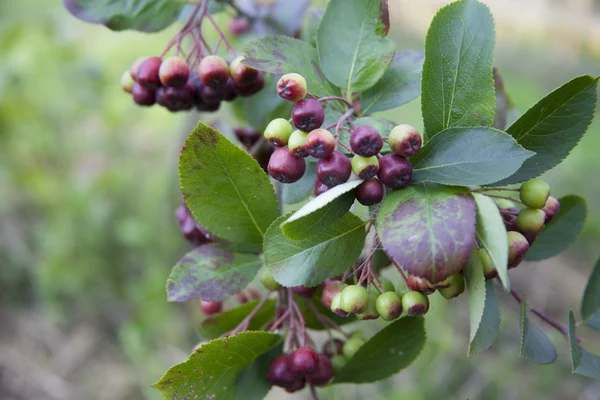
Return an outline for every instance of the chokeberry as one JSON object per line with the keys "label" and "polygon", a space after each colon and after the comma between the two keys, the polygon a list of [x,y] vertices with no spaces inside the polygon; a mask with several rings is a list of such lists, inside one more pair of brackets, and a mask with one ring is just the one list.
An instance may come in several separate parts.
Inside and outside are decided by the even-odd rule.
{"label": "chokeberry", "polygon": [[307,376],[307,381],[312,384],[316,386],[322,386],[326,384],[333,378],[334,372],[333,366],[331,362],[329,357],[324,354],[318,354],[318,365],[315,371]]}
{"label": "chokeberry", "polygon": [[292,370],[300,375],[307,375],[312,373],[316,371],[319,361],[318,355],[315,350],[309,347],[300,347],[293,352],[290,357]]}
{"label": "chokeberry", "polygon": [[362,205],[369,206],[380,203],[384,196],[385,190],[383,184],[376,178],[371,178],[361,183],[355,190],[355,197]]}
{"label": "chokeberry", "polygon": [[133,99],[135,103],[141,106],[151,106],[155,103],[156,97],[156,90],[149,87],[143,86],[137,82],[132,89],[132,93]]}
{"label": "chokeberry", "polygon": [[302,297],[309,298],[311,298],[316,291],[316,287],[296,286],[292,288],[292,292]]}
{"label": "chokeberry", "polygon": [[527,239],[521,233],[514,231],[508,231],[507,234],[508,243],[509,247],[508,262],[508,269],[514,268],[519,265],[524,258],[526,254],[529,249],[530,245]]}
{"label": "chokeberry", "polygon": [[229,26],[231,33],[235,36],[239,36],[249,31],[250,27],[251,27],[250,22],[246,17],[242,16],[239,16],[232,19]]}
{"label": "chokeberry", "polygon": [[197,71],[201,81],[207,86],[216,89],[222,88],[226,83],[230,75],[228,63],[224,59],[216,55],[211,55],[202,59],[198,67]]}
{"label": "chokeberry", "polygon": [[402,306],[403,308],[409,316],[417,316],[424,315],[428,311],[429,305],[429,301],[427,297],[423,294],[419,292],[415,291],[411,291],[402,296]]}
{"label": "chokeberry", "polygon": [[232,81],[230,77],[226,84],[222,89],[224,94],[224,100],[230,102],[236,99],[238,95],[238,94]]}
{"label": "chokeberry", "polygon": [[492,260],[488,252],[485,248],[481,248],[478,250],[478,254],[482,263],[484,276],[486,280],[492,279],[498,276],[498,272],[494,265]]}
{"label": "chokeberry", "polygon": [[140,57],[134,61],[130,67],[129,71],[131,76],[133,80],[137,82],[137,76],[140,65],[146,61],[149,57]]}
{"label": "chokeberry", "polygon": [[201,308],[203,312],[207,315],[210,315],[218,313],[222,310],[222,302],[218,301],[214,302],[205,301],[201,301]]}
{"label": "chokeberry", "polygon": [[243,64],[245,57],[243,56],[239,56],[232,61],[229,67],[231,80],[236,86],[240,87],[244,87],[252,84],[256,82],[258,78],[259,71],[253,68]]}
{"label": "chokeberry", "polygon": [[346,155],[338,151],[334,151],[329,157],[321,159],[317,162],[316,171],[318,180],[329,187],[333,187],[345,182],[348,180],[351,174],[351,162],[346,156]]}
{"label": "chokeberry", "polygon": [[270,364],[268,372],[267,377],[270,383],[277,386],[285,388],[292,388],[297,379],[297,373],[292,369],[290,357],[287,355],[283,355],[274,359]]}
{"label": "chokeberry", "polygon": [[203,86],[201,95],[203,100],[206,104],[217,104],[224,100],[225,96],[225,92],[223,87],[216,89],[212,87],[206,85]]}
{"label": "chokeberry", "polygon": [[401,297],[397,295],[394,291],[388,291],[381,294],[377,297],[376,304],[377,311],[384,320],[389,321],[397,319],[402,313],[402,304]]}
{"label": "chokeberry", "polygon": [[297,378],[293,385],[287,388],[285,388],[286,392],[290,393],[294,393],[303,389],[306,383],[305,378],[304,378],[298,377],[300,378]]}
{"label": "chokeberry", "polygon": [[263,286],[267,289],[272,290],[276,290],[280,288],[281,286],[274,278],[273,276],[267,268],[263,267],[261,271],[260,277],[260,281]]}
{"label": "chokeberry", "polygon": [[136,81],[143,86],[151,88],[157,88],[161,86],[159,75],[159,71],[162,61],[160,57],[153,56],[148,58],[140,64],[136,74],[137,78]]}
{"label": "chokeberry", "polygon": [[161,100],[158,104],[166,103],[166,107],[175,111],[190,108],[194,101],[193,96],[193,92],[189,86],[185,86],[180,88],[170,87],[165,87],[159,88],[157,93],[160,93]]}
{"label": "chokeberry", "polygon": [[136,83],[134,79],[132,78],[130,72],[126,71],[122,74],[121,78],[120,83],[122,90],[123,90],[127,93],[131,93],[134,85]]}
{"label": "chokeberry", "polygon": [[[264,131],[264,137],[270,142],[277,147],[282,147],[287,145],[293,130],[292,126],[286,119],[280,118],[276,118],[270,122],[267,126]],[[299,156],[293,152],[291,148],[289,149],[294,155]]]}
{"label": "chokeberry", "polygon": [[331,307],[333,298],[339,293],[347,286],[345,283],[338,281],[330,281],[324,286],[321,298],[322,303],[326,308],[330,309]]}
{"label": "chokeberry", "polygon": [[306,143],[307,133],[299,130],[294,130],[291,134],[288,141],[288,147],[293,154],[298,157],[306,157],[309,155],[306,147]]}
{"label": "chokeberry", "polygon": [[427,279],[410,274],[407,274],[407,279],[406,284],[408,288],[412,291],[416,291],[428,294],[435,292],[435,289],[431,283]]}
{"label": "chokeberry", "polygon": [[346,365],[347,361],[346,357],[344,355],[340,354],[338,355],[333,355],[330,359],[334,372],[334,374],[338,372]]}
{"label": "chokeberry", "polygon": [[546,215],[541,209],[527,208],[520,210],[516,223],[518,230],[523,234],[535,236],[541,231],[544,226]]}
{"label": "chokeberry", "polygon": [[336,355],[339,355],[343,353],[343,347],[345,342],[343,340],[336,338],[331,338],[324,343],[322,347],[322,353],[328,357],[331,358]]}
{"label": "chokeberry", "polygon": [[306,132],[310,132],[321,127],[325,119],[325,113],[321,104],[319,101],[312,99],[304,99],[295,104],[292,109],[292,119],[296,128]]}
{"label": "chokeberry", "polygon": [[369,291],[369,295],[367,303],[363,312],[356,315],[359,320],[371,320],[378,319],[380,316],[376,304],[377,304],[378,292],[373,288]]}
{"label": "chokeberry", "polygon": [[511,230],[515,230],[517,229],[516,224],[519,212],[520,212],[519,208],[514,207],[502,210],[505,212],[501,212],[501,213],[505,227],[507,231]]}
{"label": "chokeberry", "polygon": [[294,156],[287,148],[282,147],[275,150],[271,156],[267,168],[270,175],[279,182],[286,183],[292,183],[298,181],[304,175],[306,168],[306,163],[304,158]]}
{"label": "chokeberry", "polygon": [[359,314],[365,311],[367,304],[369,300],[369,294],[366,288],[362,286],[356,285],[350,285],[345,287],[340,294],[340,305],[342,309],[346,312]]}
{"label": "chokeberry", "polygon": [[349,312],[344,311],[341,306],[341,302],[342,296],[341,292],[334,296],[331,302],[331,308],[330,306],[331,311],[338,315],[343,317],[347,317],[349,314]]}
{"label": "chokeberry", "polygon": [[308,134],[306,138],[306,149],[309,154],[313,157],[321,159],[329,157],[334,151],[336,147],[336,141],[334,136],[328,131],[324,129],[315,129]]}
{"label": "chokeberry", "polygon": [[542,209],[546,215],[545,219],[545,223],[547,224],[551,222],[555,215],[559,212],[560,208],[560,203],[555,197],[551,196],[549,196],[543,209]]}
{"label": "chokeberry", "polygon": [[257,93],[264,88],[265,83],[264,74],[260,71],[258,71],[257,78],[254,82],[246,86],[239,86],[234,83],[233,86],[234,89],[237,94],[242,97],[248,97]]}
{"label": "chokeberry", "polygon": [[438,289],[439,292],[444,298],[449,299],[456,297],[463,293],[465,288],[465,283],[462,274],[458,273],[450,277],[451,282],[450,286],[443,288]]}
{"label": "chokeberry", "polygon": [[315,183],[314,192],[315,196],[318,196],[330,189],[329,187],[321,182],[317,179],[316,178]]}
{"label": "chokeberry", "polygon": [[352,358],[356,353],[363,345],[365,342],[364,340],[357,337],[351,337],[351,338],[347,340],[343,347],[343,352],[344,356],[348,359]]}
{"label": "chokeberry", "polygon": [[159,77],[162,85],[172,87],[183,87],[186,83],[189,77],[190,70],[186,62],[180,58],[175,56],[165,59],[161,64],[159,70]]}
{"label": "chokeberry", "polygon": [[536,209],[542,209],[545,205],[547,200],[550,195],[550,187],[547,183],[540,179],[531,179],[522,184],[519,192],[521,201],[528,207]]}
{"label": "chokeberry", "polygon": [[282,76],[279,80],[277,84],[277,88],[278,94],[282,99],[292,102],[297,102],[301,100],[306,96],[307,92],[307,83],[305,79],[302,75],[295,73],[289,73]]}
{"label": "chokeberry", "polygon": [[376,176],[379,170],[379,164],[378,160],[376,156],[368,157],[363,157],[355,154],[351,161],[352,169],[353,173],[361,179],[365,180]]}
{"label": "chokeberry", "polygon": [[376,129],[370,126],[359,126],[351,132],[350,141],[350,147],[355,154],[365,157],[371,157],[377,155],[381,150],[383,146],[383,140],[382,138]]}
{"label": "chokeberry", "polygon": [[412,178],[412,174],[413,172],[411,163],[404,157],[396,154],[387,154],[379,159],[379,170],[378,177],[381,182],[392,189],[399,189],[404,187],[409,184]]}
{"label": "chokeberry", "polygon": [[248,148],[255,144],[261,136],[261,133],[250,127],[238,127],[232,129],[237,138]]}
{"label": "chokeberry", "polygon": [[406,124],[402,124],[393,128],[389,134],[388,143],[393,152],[401,156],[410,157],[416,154],[420,150],[422,143],[421,135],[419,133],[414,127]]}

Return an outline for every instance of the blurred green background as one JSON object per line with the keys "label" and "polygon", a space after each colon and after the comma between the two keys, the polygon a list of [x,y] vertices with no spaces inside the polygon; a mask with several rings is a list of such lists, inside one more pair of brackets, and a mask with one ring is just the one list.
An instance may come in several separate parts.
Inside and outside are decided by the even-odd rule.
{"label": "blurred green background", "polygon": [[[170,365],[184,360],[198,340],[194,326],[201,317],[196,303],[167,304],[163,287],[171,267],[188,248],[178,231],[173,214],[180,201],[176,167],[178,150],[191,125],[200,118],[210,123],[212,116],[172,114],[159,108],[139,109],[119,88],[120,74],[139,56],[158,53],[178,28],[151,35],[130,32],[118,33],[74,19],[56,2],[26,0],[0,3],[0,399],[159,399],[159,394],[149,387]],[[600,399],[600,383],[570,374],[566,342],[556,333],[530,318],[549,333],[561,356],[552,366],[538,366],[518,358],[518,309],[516,303],[501,293],[504,323],[497,344],[484,355],[467,358],[468,314],[465,296],[449,303],[434,294],[432,312],[427,316],[428,344],[416,364],[392,379],[366,386],[341,385],[323,391],[323,398],[448,399]],[[525,264],[512,273],[514,285],[529,298],[527,302],[564,322],[569,308],[578,309],[580,297],[593,262],[600,254],[600,186],[596,177],[600,171],[600,121],[597,117],[583,140],[563,164],[546,175],[557,197],[574,192],[586,196],[590,214],[583,234],[570,251],[547,262]],[[563,52],[556,52],[552,35],[532,40],[525,29],[508,36],[502,26],[511,24],[499,18],[497,63],[513,100],[522,112],[548,92],[580,73],[600,74],[599,48],[574,38]],[[408,12],[417,2],[390,0],[394,28],[390,31],[399,48],[423,48],[425,30],[440,0],[414,17]],[[385,114],[388,118],[421,126],[419,100]],[[599,334],[580,328],[587,349],[600,354]],[[273,391],[269,397],[282,398],[283,392]],[[498,2],[490,2],[493,13]],[[377,325],[366,325],[374,332]]]}

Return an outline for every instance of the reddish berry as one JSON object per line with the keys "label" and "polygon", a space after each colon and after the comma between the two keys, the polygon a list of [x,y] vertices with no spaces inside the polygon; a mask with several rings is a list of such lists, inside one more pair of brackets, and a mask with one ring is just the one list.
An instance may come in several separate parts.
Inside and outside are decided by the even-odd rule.
{"label": "reddish berry", "polygon": [[419,133],[414,127],[406,124],[395,126],[391,131],[388,139],[388,143],[393,152],[401,156],[410,157],[416,154],[420,150],[422,143],[421,135]]}
{"label": "reddish berry", "polygon": [[321,159],[329,157],[334,151],[336,147],[336,141],[334,136],[328,131],[324,129],[315,129],[308,134],[306,138],[306,149],[309,154],[313,157]]}
{"label": "reddish berry", "polygon": [[141,63],[137,71],[137,82],[142,85],[148,87],[153,88],[157,88],[161,86],[159,75],[159,70],[162,62],[161,57],[150,57]]}
{"label": "reddish berry", "polygon": [[314,192],[315,196],[318,196],[330,189],[329,187],[321,182],[317,179],[316,178],[315,183]]}
{"label": "reddish berry", "polygon": [[524,258],[530,246],[528,241],[521,233],[514,231],[508,231],[507,235],[509,247],[508,264],[508,269],[514,268],[519,265]]}
{"label": "reddish berry", "polygon": [[335,151],[327,158],[320,159],[317,163],[316,170],[318,180],[329,187],[334,187],[347,181],[351,174],[351,163],[347,156],[339,151]]}
{"label": "reddish berry", "polygon": [[310,132],[321,127],[325,118],[325,113],[321,104],[321,103],[313,99],[304,99],[295,104],[292,110],[292,119],[296,128],[306,132]]}
{"label": "reddish berry", "polygon": [[262,72],[258,70],[258,73],[256,81],[246,86],[240,86],[233,84],[233,88],[238,95],[242,97],[248,97],[258,92],[264,88],[265,82],[264,76]]}
{"label": "reddish berry", "polygon": [[140,57],[133,62],[129,70],[132,79],[137,82],[137,76],[138,70],[141,64],[145,62],[149,57]]}
{"label": "reddish berry", "polygon": [[220,57],[213,54],[202,59],[198,67],[197,71],[201,81],[206,85],[214,89],[222,88],[226,83],[229,78],[229,67],[226,61]]}
{"label": "reddish berry", "polygon": [[325,385],[333,378],[334,372],[332,364],[330,360],[327,356],[323,354],[318,354],[318,365],[316,370],[311,374],[307,377],[307,381],[312,384],[316,386],[321,386]]}
{"label": "reddish berry", "polygon": [[551,222],[555,215],[559,212],[560,208],[560,203],[555,197],[551,196],[549,196],[543,209],[542,209],[546,215],[545,219],[545,223],[547,224]]}
{"label": "reddish berry", "polygon": [[183,87],[189,78],[190,70],[186,62],[178,57],[171,57],[164,60],[160,66],[159,71],[159,77],[162,85],[172,87]]}
{"label": "reddish berry", "polygon": [[430,294],[435,292],[435,288],[427,279],[410,274],[407,274],[407,279],[406,284],[409,290],[421,292],[426,294]]}
{"label": "reddish berry", "polygon": [[246,17],[240,16],[232,19],[229,26],[231,33],[235,36],[239,36],[249,31],[250,27],[250,22]]}
{"label": "reddish berry", "polygon": [[132,89],[132,93],[133,99],[135,103],[141,106],[152,106],[155,102],[156,97],[156,93],[155,89],[143,86],[137,82]]}
{"label": "reddish berry", "polygon": [[408,185],[412,178],[412,166],[408,160],[404,157],[396,154],[389,154],[382,157],[379,161],[379,171],[378,176],[380,181],[387,186],[393,189],[399,189]]}
{"label": "reddish berry", "polygon": [[333,298],[344,289],[347,285],[339,281],[329,281],[325,286],[322,293],[321,298],[322,304],[330,310]]}
{"label": "reddish berry", "polygon": [[268,380],[274,385],[285,388],[292,388],[296,382],[297,378],[297,373],[292,369],[290,357],[287,355],[282,355],[273,360],[270,365],[267,376]]}
{"label": "reddish berry", "polygon": [[355,197],[362,205],[369,206],[376,204],[382,201],[385,191],[383,184],[379,180],[375,178],[371,178],[361,183],[355,190]]}
{"label": "reddish berry", "polygon": [[294,393],[303,389],[305,385],[306,382],[304,378],[298,378],[291,387],[287,388],[285,388],[286,392],[290,393]]}
{"label": "reddish berry", "polygon": [[217,313],[221,312],[222,308],[222,302],[218,301],[214,302],[205,301],[201,301],[201,308],[204,313],[208,315],[216,314]]}
{"label": "reddish berry", "polygon": [[302,297],[308,298],[312,297],[316,290],[316,287],[315,287],[295,286],[297,287],[292,287],[292,291],[296,294]]}
{"label": "reddish berry", "polygon": [[316,371],[318,365],[319,359],[317,354],[313,348],[307,347],[300,347],[293,352],[290,357],[291,361],[291,367],[293,371],[300,375],[307,375],[312,373]]}
{"label": "reddish berry", "polygon": [[288,148],[279,148],[274,151],[269,160],[268,169],[269,174],[275,179],[283,183],[292,183],[298,181],[304,175],[306,168],[306,163],[304,158],[295,157],[289,150]]}
{"label": "reddish berry", "polygon": [[239,56],[232,61],[229,67],[230,71],[230,76],[233,84],[239,87],[244,87],[252,84],[256,82],[258,78],[259,71],[251,67],[247,66],[243,64],[245,57]]}
{"label": "reddish berry", "polygon": [[374,156],[380,152],[383,146],[383,140],[379,133],[372,126],[358,126],[352,133],[350,137],[350,145],[353,152],[358,155],[365,157],[370,157]]}
{"label": "reddish berry", "polygon": [[277,88],[278,94],[282,99],[292,102],[297,102],[301,100],[306,96],[307,92],[307,84],[305,79],[302,75],[295,73],[290,73],[282,76],[279,80],[277,84]]}

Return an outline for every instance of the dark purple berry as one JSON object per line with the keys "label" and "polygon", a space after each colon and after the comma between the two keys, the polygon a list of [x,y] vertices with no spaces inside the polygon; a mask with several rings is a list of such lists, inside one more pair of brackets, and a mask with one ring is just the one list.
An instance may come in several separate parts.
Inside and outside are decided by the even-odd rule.
{"label": "dark purple berry", "polygon": [[137,76],[140,65],[146,61],[149,57],[140,57],[133,62],[129,70],[132,79],[137,82]]}
{"label": "dark purple berry", "polygon": [[379,171],[378,176],[380,181],[387,186],[393,189],[398,189],[404,187],[409,184],[412,178],[412,166],[408,160],[404,157],[396,154],[389,154],[382,157],[379,161]]}
{"label": "dark purple berry", "polygon": [[321,159],[317,162],[316,171],[318,180],[329,187],[334,187],[347,181],[351,174],[351,162],[346,156],[346,155],[338,151],[334,151],[328,158]]}
{"label": "dark purple berry", "polygon": [[319,361],[318,355],[315,350],[309,347],[300,347],[293,352],[290,357],[291,363],[291,367],[293,371],[300,375],[307,375],[312,373],[316,371]]}
{"label": "dark purple berry", "polygon": [[306,168],[306,163],[304,158],[294,156],[289,150],[290,149],[283,147],[285,148],[279,148],[274,151],[269,160],[268,169],[269,174],[275,179],[283,183],[292,183],[298,181],[304,175]]}
{"label": "dark purple berry", "polygon": [[404,157],[410,157],[416,154],[420,150],[422,143],[421,135],[419,133],[414,127],[406,124],[395,126],[391,131],[388,139],[388,143],[393,152]]}
{"label": "dark purple berry", "polygon": [[308,153],[310,156],[321,159],[329,157],[334,151],[336,147],[336,141],[334,136],[328,131],[324,129],[316,129],[307,134],[305,146]]}
{"label": "dark purple berry", "polygon": [[361,183],[355,190],[355,197],[362,205],[369,206],[380,203],[384,197],[385,191],[383,184],[379,180],[375,178],[371,178]]}
{"label": "dark purple berry", "polygon": [[162,62],[161,57],[150,57],[140,64],[136,74],[137,78],[137,82],[142,85],[151,88],[157,88],[161,86],[161,83],[159,75],[159,70]]}
{"label": "dark purple berry", "polygon": [[316,178],[315,183],[314,192],[315,196],[318,196],[330,189],[329,187],[321,182],[317,179]]}
{"label": "dark purple berry", "polygon": [[259,71],[255,69],[245,65],[242,63],[246,58],[242,56],[239,56],[232,61],[229,67],[230,73],[230,77],[234,84],[239,87],[244,87],[255,83],[258,78]]}
{"label": "dark purple berry", "polygon": [[252,146],[261,136],[260,132],[257,131],[250,127],[238,127],[232,129],[237,138],[248,148]]}
{"label": "dark purple berry", "polygon": [[202,59],[198,67],[198,71],[197,71],[201,81],[207,86],[216,89],[222,88],[226,83],[229,78],[229,67],[226,61],[220,57],[213,54]]}
{"label": "dark purple berry", "polygon": [[303,389],[305,385],[306,382],[304,378],[297,378],[293,385],[287,388],[285,388],[286,392],[290,393],[294,393]]}
{"label": "dark purple berry", "polygon": [[264,88],[265,82],[263,73],[260,71],[258,71],[258,75],[256,81],[246,86],[240,86],[233,84],[233,88],[238,95],[242,97],[248,97],[257,93]]}
{"label": "dark purple berry", "polygon": [[190,69],[185,61],[178,57],[170,57],[162,62],[159,69],[159,77],[162,85],[172,87],[183,87],[186,83],[189,77]]}
{"label": "dark purple berry", "polygon": [[327,356],[323,354],[318,354],[318,365],[315,371],[306,377],[308,382],[316,386],[321,386],[325,385],[333,378],[334,372],[332,364],[330,360]]}
{"label": "dark purple berry", "polygon": [[310,132],[321,127],[325,118],[325,113],[321,104],[321,103],[313,99],[304,99],[295,104],[292,110],[292,119],[296,128],[306,132]]}
{"label": "dark purple berry", "polygon": [[156,90],[149,87],[143,86],[137,82],[132,89],[132,93],[133,99],[135,103],[141,106],[151,106],[155,103],[156,95]]}
{"label": "dark purple berry", "polygon": [[302,297],[308,298],[312,297],[316,290],[316,287],[315,287],[295,286],[297,287],[292,287],[292,292]]}
{"label": "dark purple berry", "polygon": [[358,126],[352,133],[350,137],[350,145],[353,152],[358,155],[365,157],[371,157],[379,153],[383,145],[383,140],[379,133],[372,126]]}
{"label": "dark purple berry", "polygon": [[219,103],[224,100],[225,94],[223,88],[216,89],[205,85],[202,90],[201,94],[203,101],[207,104],[214,104]]}
{"label": "dark purple berry", "polygon": [[235,89],[233,82],[230,77],[223,89],[224,96],[224,100],[229,102],[234,100],[237,98],[238,94]]}
{"label": "dark purple berry", "polygon": [[164,87],[159,89],[160,95],[163,99],[161,99],[161,103],[164,102],[167,104],[166,107],[173,110],[180,110],[189,109],[192,105],[194,101],[193,96],[193,92],[190,86],[187,85],[180,88],[170,87]]}
{"label": "dark purple berry", "polygon": [[285,388],[292,388],[295,383],[297,379],[297,373],[292,369],[290,357],[287,355],[282,355],[273,360],[270,365],[268,372],[267,377],[270,383],[277,386]]}

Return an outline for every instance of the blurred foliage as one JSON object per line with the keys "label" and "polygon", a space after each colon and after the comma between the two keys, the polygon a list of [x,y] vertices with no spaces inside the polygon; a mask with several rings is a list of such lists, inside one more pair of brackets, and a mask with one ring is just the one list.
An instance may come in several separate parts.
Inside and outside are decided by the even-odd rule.
{"label": "blurred foliage", "polygon": [[[176,168],[178,149],[189,127],[185,118],[155,107],[151,110],[135,107],[119,87],[120,74],[139,56],[158,53],[178,28],[174,27],[160,34],[114,33],[103,27],[88,25],[71,17],[56,1],[31,0],[0,3],[0,282],[0,302],[15,309],[37,309],[66,328],[83,321],[90,323],[120,344],[138,384],[136,398],[160,398],[149,386],[176,360],[168,355],[170,347],[187,353],[197,339],[194,326],[199,317],[195,301],[185,305],[167,303],[164,286],[171,267],[187,248],[176,227],[172,213],[180,201]],[[562,362],[544,368],[518,359],[518,308],[505,309],[505,321],[498,345],[484,355],[466,359],[468,317],[465,297],[447,304],[435,294],[431,314],[426,317],[429,342],[415,365],[396,377],[374,386],[335,386],[324,391],[330,399],[366,398],[376,392],[377,398],[400,399],[478,398],[487,399],[523,398],[534,392],[537,398],[578,398],[597,386],[582,378],[570,376],[563,339],[552,332],[552,340],[559,346]],[[600,123],[597,117],[585,138],[562,166],[552,171],[547,177],[558,197],[572,192],[587,197],[591,212],[584,235],[569,254],[569,264],[587,273],[597,255],[597,242],[600,238],[600,186],[590,180],[600,169]],[[499,51],[497,59],[511,97],[523,111],[543,95],[578,73],[599,73],[592,62],[548,60],[540,54],[513,48]],[[422,127],[419,100],[384,115],[388,118]],[[408,38],[393,30],[399,49],[423,48],[423,38]],[[563,306],[577,308],[577,303]]]}

